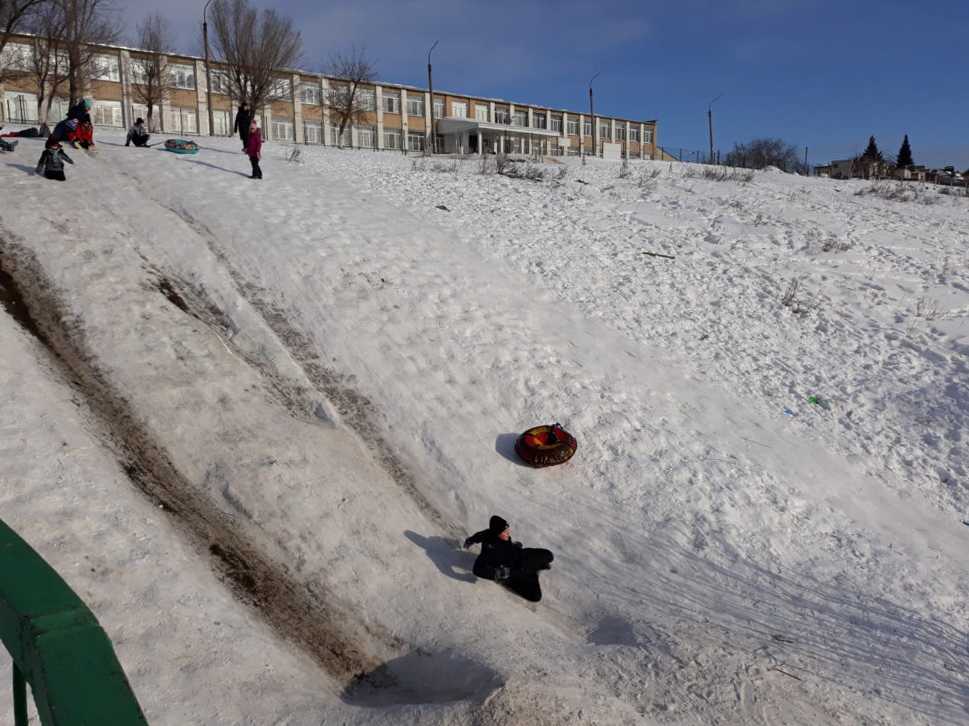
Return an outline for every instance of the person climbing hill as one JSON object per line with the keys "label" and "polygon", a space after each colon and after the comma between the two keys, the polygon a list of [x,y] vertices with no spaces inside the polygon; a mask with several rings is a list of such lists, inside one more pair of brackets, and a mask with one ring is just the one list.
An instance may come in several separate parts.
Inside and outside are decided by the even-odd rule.
{"label": "person climbing hill", "polygon": [[490,518],[488,529],[476,533],[465,540],[464,545],[466,549],[475,544],[481,544],[481,551],[473,566],[474,574],[483,579],[490,579],[501,584],[527,600],[538,603],[542,597],[538,574],[542,570],[550,569],[554,556],[548,549],[523,548],[522,543],[512,541],[510,526],[506,520],[499,516],[495,515]]}

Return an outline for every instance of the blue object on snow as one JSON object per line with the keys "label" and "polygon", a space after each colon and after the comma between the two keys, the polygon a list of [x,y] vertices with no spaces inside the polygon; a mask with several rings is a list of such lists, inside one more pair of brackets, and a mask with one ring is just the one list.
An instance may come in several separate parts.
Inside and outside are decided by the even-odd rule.
{"label": "blue object on snow", "polygon": [[797,415],[797,413],[788,408],[785,407],[783,410],[784,415],[788,416],[793,417]]}

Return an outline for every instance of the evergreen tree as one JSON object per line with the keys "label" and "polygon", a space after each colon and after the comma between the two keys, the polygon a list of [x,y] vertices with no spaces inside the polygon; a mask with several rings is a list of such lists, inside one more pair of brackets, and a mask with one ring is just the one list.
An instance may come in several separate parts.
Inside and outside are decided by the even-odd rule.
{"label": "evergreen tree", "polygon": [[909,168],[915,165],[914,163],[908,138],[907,134],[906,134],[898,154],[897,161],[897,168]]}
{"label": "evergreen tree", "polygon": [[879,162],[884,161],[882,155],[877,146],[874,136],[870,136],[868,145],[861,158],[871,161],[877,161]]}

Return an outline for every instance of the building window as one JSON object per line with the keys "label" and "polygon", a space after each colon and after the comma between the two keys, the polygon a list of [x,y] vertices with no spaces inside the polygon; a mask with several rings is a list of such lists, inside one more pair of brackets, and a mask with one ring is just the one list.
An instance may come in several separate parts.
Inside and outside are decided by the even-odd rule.
{"label": "building window", "polygon": [[210,71],[211,85],[211,92],[219,94],[228,95],[230,86],[228,77],[224,72],[218,71]]}
{"label": "building window", "polygon": [[558,116],[550,116],[550,130],[561,133],[562,131],[562,117]]}
{"label": "building window", "polygon": [[275,99],[287,99],[291,97],[291,80],[287,78],[275,78],[269,92],[270,100]]}
{"label": "building window", "polygon": [[513,115],[512,122],[513,126],[523,127],[527,127],[527,111],[520,111],[516,110]]}
{"label": "building window", "polygon": [[653,133],[652,129],[645,129],[643,135],[643,143],[647,144],[651,144],[653,137]]}
{"label": "building window", "polygon": [[225,110],[212,110],[213,120],[213,129],[215,134],[221,136],[232,136],[232,123],[230,117],[230,112]]}
{"label": "building window", "polygon": [[396,93],[389,93],[384,91],[382,98],[383,98],[383,109],[385,113],[400,114],[400,96]]}
{"label": "building window", "polygon": [[358,88],[356,92],[359,104],[359,108],[363,111],[368,112],[376,112],[376,95],[374,90],[370,89],[360,89]]}
{"label": "building window", "polygon": [[567,125],[567,134],[571,136],[577,136],[579,132],[579,122],[576,120],[568,120]]}
{"label": "building window", "polygon": [[90,70],[92,79],[118,82],[120,79],[120,74],[119,57],[111,55],[98,55],[93,56]]}
{"label": "building window", "polygon": [[384,139],[383,144],[385,149],[398,150],[401,148],[401,134],[399,130],[384,130]]}
{"label": "building window", "polygon": [[337,125],[329,126],[330,134],[330,144],[337,147],[351,146],[352,142],[351,130],[349,126],[345,128],[342,136],[338,136],[339,126]]}
{"label": "building window", "polygon": [[413,151],[423,151],[425,142],[424,135],[417,133],[408,133],[407,138],[407,142],[408,150]]}
{"label": "building window", "polygon": [[[167,133],[197,133],[197,117],[194,109],[170,107],[164,115],[163,121],[164,125],[164,131]],[[97,102],[95,102],[95,107],[97,106]]]}
{"label": "building window", "polygon": [[591,120],[585,120],[583,123],[583,136],[592,136],[592,124]]}
{"label": "building window", "polygon": [[147,85],[149,74],[154,74],[154,61],[147,59],[132,59],[129,66],[131,75],[131,82],[138,85]]}
{"label": "building window", "polygon": [[322,130],[319,123],[303,123],[303,139],[305,144],[321,144],[322,140]]}
{"label": "building window", "polygon": [[625,140],[625,126],[616,126],[616,141],[620,141]]}
{"label": "building window", "polygon": [[422,96],[418,96],[408,95],[407,100],[407,112],[409,116],[418,117],[424,117],[424,101]]}
{"label": "building window", "polygon": [[290,142],[294,141],[294,129],[293,124],[290,120],[282,118],[273,118],[271,121],[271,140],[276,141]]}
{"label": "building window", "polygon": [[639,128],[635,127],[630,127],[629,136],[629,141],[634,142],[638,142],[640,139]]}
{"label": "building window", "polygon": [[508,110],[503,108],[495,108],[495,123],[500,124],[509,124],[510,119]]}
{"label": "building window", "polygon": [[91,113],[92,120],[95,125],[122,127],[122,111],[120,102],[110,101],[101,101],[95,100]]}
{"label": "building window", "polygon": [[439,119],[444,117],[444,101],[439,99],[435,99],[433,103],[433,110],[435,119]]}
{"label": "building window", "polygon": [[475,105],[475,119],[480,122],[489,122],[489,107],[484,105]]}
{"label": "building window", "polygon": [[599,135],[600,139],[610,139],[610,127],[607,123],[600,121],[599,130]]}
{"label": "building window", "polygon": [[7,91],[4,96],[5,117],[9,121],[23,123],[37,121],[37,95],[23,92]]}
{"label": "building window", "polygon": [[376,148],[376,129],[373,127],[357,127],[357,146],[360,148]]}
{"label": "building window", "polygon": [[535,128],[543,129],[547,129],[547,112],[541,111],[543,112],[533,112],[533,116],[534,124]]}
{"label": "building window", "polygon": [[170,64],[167,68],[171,84],[177,88],[190,90],[194,90],[196,86],[194,67],[189,65],[182,65]]}
{"label": "building window", "polygon": [[300,100],[301,104],[312,105],[320,105],[320,89],[318,85],[314,84],[305,83],[300,85]]}
{"label": "building window", "polygon": [[29,71],[33,65],[32,61],[33,55],[31,46],[24,43],[9,42],[4,46],[2,54],[0,54],[0,68],[18,71]]}
{"label": "building window", "polygon": [[462,119],[467,118],[467,104],[463,102],[452,102],[451,107],[452,112],[451,116],[454,118],[460,118]]}

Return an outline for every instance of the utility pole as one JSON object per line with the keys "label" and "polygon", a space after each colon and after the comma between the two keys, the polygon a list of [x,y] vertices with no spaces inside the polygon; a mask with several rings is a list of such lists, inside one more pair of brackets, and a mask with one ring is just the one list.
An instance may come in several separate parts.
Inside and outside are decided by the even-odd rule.
{"label": "utility pole", "polygon": [[810,176],[810,170],[808,164],[808,148],[809,147],[805,146],[804,161],[804,171],[806,176]]}
{"label": "utility pole", "polygon": [[712,117],[712,105],[724,94],[720,94],[708,104],[708,118],[709,140],[710,163],[713,164],[713,155],[714,143]]}
{"label": "utility pole", "polygon": [[435,41],[428,52],[428,61],[427,65],[429,92],[430,98],[430,124],[428,149],[431,154],[435,153],[436,149],[435,118],[434,120],[434,102],[432,78],[431,54],[438,44],[439,41]]}
{"label": "utility pole", "polygon": [[592,128],[592,153],[593,157],[597,157],[596,148],[596,128],[594,110],[592,82],[601,74],[598,72],[589,80],[589,93],[590,115],[590,120]]}
{"label": "utility pole", "polygon": [[214,116],[212,104],[212,92],[210,66],[208,37],[207,34],[207,9],[213,0],[207,0],[203,10],[203,31],[206,77],[206,85],[208,118],[209,136],[214,135]]}

